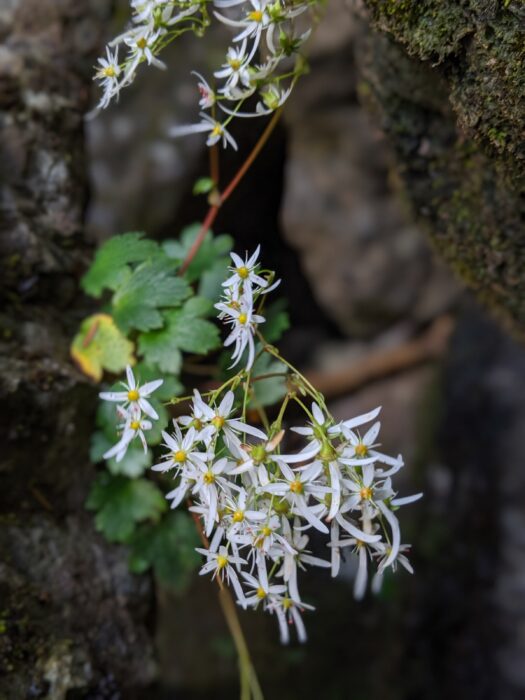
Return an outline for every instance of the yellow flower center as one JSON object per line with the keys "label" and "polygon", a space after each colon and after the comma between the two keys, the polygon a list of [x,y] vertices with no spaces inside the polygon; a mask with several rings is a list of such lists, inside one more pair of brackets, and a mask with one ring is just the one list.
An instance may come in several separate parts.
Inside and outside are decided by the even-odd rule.
{"label": "yellow flower center", "polygon": [[303,492],[303,485],[301,481],[299,480],[295,480],[290,483],[290,491],[291,491],[296,494],[302,494]]}
{"label": "yellow flower center", "polygon": [[239,268],[238,267],[237,272],[238,276],[242,279],[246,279],[249,275],[249,271],[247,267],[243,266]]}
{"label": "yellow flower center", "polygon": [[147,44],[147,40],[143,37],[136,42],[138,48],[142,50],[146,48]]}
{"label": "yellow flower center", "polygon": [[226,567],[228,563],[228,559],[226,556],[222,555],[218,555],[217,558],[217,567],[218,569],[222,569]]}
{"label": "yellow flower center", "polygon": [[237,59],[230,59],[228,62],[230,66],[234,71],[238,71],[241,66],[241,61]]}
{"label": "yellow flower center", "polygon": [[259,599],[263,599],[266,597],[266,593],[262,587],[259,587],[256,592],[256,594]]}
{"label": "yellow flower center", "polygon": [[233,522],[238,523],[242,522],[244,519],[244,514],[242,511],[238,510],[233,514]]}
{"label": "yellow flower center", "polygon": [[248,18],[253,21],[256,22],[261,22],[263,17],[263,12],[259,10],[255,10],[249,13],[248,14]]}
{"label": "yellow flower center", "polygon": [[110,65],[105,68],[104,68],[102,72],[105,77],[112,78],[116,76],[116,72],[114,67]]}
{"label": "yellow flower center", "polygon": [[215,480],[215,476],[212,471],[207,471],[204,476],[204,483],[208,485],[211,485]]}
{"label": "yellow flower center", "polygon": [[238,322],[242,325],[246,324],[247,320],[247,315],[243,313],[241,313],[238,318]]}
{"label": "yellow flower center", "polygon": [[137,401],[139,398],[139,392],[135,389],[129,391],[127,396],[129,401]]}
{"label": "yellow flower center", "polygon": [[219,430],[224,426],[225,421],[224,417],[217,415],[212,419],[211,423]]}
{"label": "yellow flower center", "polygon": [[289,598],[284,598],[282,602],[282,605],[285,610],[287,610],[293,606],[293,601]]}
{"label": "yellow flower center", "polygon": [[221,136],[223,132],[222,128],[220,124],[216,124],[213,128],[211,133],[212,133],[213,136]]}
{"label": "yellow flower center", "polygon": [[368,454],[368,448],[365,444],[361,443],[359,443],[355,448],[355,454],[359,457],[366,457]]}
{"label": "yellow flower center", "polygon": [[131,430],[132,429],[136,431],[139,430],[140,426],[140,421],[136,420],[135,420],[130,423]]}
{"label": "yellow flower center", "polygon": [[369,487],[365,487],[361,488],[360,493],[361,499],[366,500],[370,499],[372,496],[372,489]]}
{"label": "yellow flower center", "polygon": [[186,460],[187,455],[185,451],[183,450],[179,450],[173,453],[173,458],[175,462],[182,463]]}
{"label": "yellow flower center", "polygon": [[261,533],[262,533],[264,537],[269,537],[272,533],[272,531],[270,527],[266,526],[261,529]]}

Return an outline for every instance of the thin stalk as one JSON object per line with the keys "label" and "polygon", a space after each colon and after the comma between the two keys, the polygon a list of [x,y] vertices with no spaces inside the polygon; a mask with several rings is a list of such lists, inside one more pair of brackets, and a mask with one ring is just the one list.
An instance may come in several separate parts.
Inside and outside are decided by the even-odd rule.
{"label": "thin stalk", "polygon": [[[216,219],[220,208],[231,195],[238,185],[268,140],[276,125],[281,114],[281,108],[275,112],[275,113],[263,132],[252,150],[242,165],[232,179],[223,192],[217,194],[217,201],[211,205],[197,236],[186,256],[179,271],[180,275],[184,274],[190,264],[197,253],[205,238],[207,233]],[[211,175],[213,180],[214,173]]]}
{"label": "thin stalk", "polygon": [[[219,600],[223,614],[234,643],[238,657],[240,680],[240,700],[264,700],[264,696],[259,683],[255,669],[253,665],[247,644],[238,615],[236,606],[229,590],[220,577],[216,575],[215,579],[219,588]],[[190,511],[203,546],[208,550],[210,543],[205,534],[198,516],[195,512]],[[191,507],[191,502],[188,498],[187,504]]]}

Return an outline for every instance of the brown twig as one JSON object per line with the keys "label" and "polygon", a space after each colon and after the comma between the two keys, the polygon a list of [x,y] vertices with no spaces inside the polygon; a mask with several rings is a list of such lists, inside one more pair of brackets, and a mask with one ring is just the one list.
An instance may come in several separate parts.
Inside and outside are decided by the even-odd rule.
{"label": "brown twig", "polygon": [[343,370],[332,372],[313,371],[306,374],[309,381],[327,398],[332,398],[356,391],[370,383],[407,370],[441,356],[446,348],[454,323],[450,316],[442,316],[437,319],[423,335],[392,348],[372,352]]}

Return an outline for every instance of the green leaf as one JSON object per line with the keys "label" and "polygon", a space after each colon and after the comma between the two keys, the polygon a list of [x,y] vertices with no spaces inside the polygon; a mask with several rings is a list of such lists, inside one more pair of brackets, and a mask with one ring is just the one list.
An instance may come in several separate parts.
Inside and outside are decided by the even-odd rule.
{"label": "green leaf", "polygon": [[111,316],[107,314],[95,314],[85,319],[81,324],[80,328],[71,345],[71,356],[80,368],[82,372],[96,381],[101,381],[104,369],[114,373],[120,372],[129,364],[133,364],[134,360],[133,355],[134,345],[123,334],[115,324]]}
{"label": "green leaf", "polygon": [[[226,256],[233,246],[233,239],[229,236],[224,234],[214,237],[210,230],[206,235],[198,251],[189,266],[185,274],[186,279],[191,282],[200,278],[205,271],[211,269],[215,264],[218,258]],[[189,226],[182,231],[179,240],[167,241],[163,242],[163,248],[167,256],[181,264],[186,257],[198,234],[201,228],[201,224],[197,223]]]}
{"label": "green leaf", "polygon": [[184,303],[183,310],[184,314],[189,316],[202,317],[213,315],[216,313],[213,303],[210,299],[203,296],[192,296]]}
{"label": "green leaf", "polygon": [[81,281],[81,285],[85,292],[95,297],[99,297],[105,287],[114,290],[131,274],[127,263],[141,262],[154,257],[160,253],[160,249],[157,243],[147,239],[143,239],[144,233],[135,232],[113,237],[106,242],[100,247],[90,268]]}
{"label": "green leaf", "polygon": [[207,177],[203,177],[198,179],[195,183],[193,187],[193,195],[205,194],[209,193],[214,187],[214,182],[211,178]]}
{"label": "green leaf", "polygon": [[91,462],[97,463],[102,461],[104,453],[109,450],[113,443],[105,434],[103,431],[97,430],[92,434],[90,442],[90,450],[89,454]]}
{"label": "green leaf", "polygon": [[[110,473],[114,475],[120,474],[128,477],[132,479],[142,476],[147,468],[151,467],[152,461],[152,454],[150,450],[144,451],[141,443],[137,441],[128,447],[125,455],[119,463],[113,458],[107,461],[107,467]],[[149,442],[149,430],[146,435]]]}
{"label": "green leaf", "polygon": [[142,331],[146,331],[161,327],[164,322],[158,308],[176,306],[190,295],[191,291],[186,281],[176,275],[172,264],[169,260],[158,259],[141,264],[116,292],[112,301],[114,319],[121,329],[126,332],[133,328]]}
{"label": "green leaf", "polygon": [[178,346],[177,339],[168,323],[165,327],[160,330],[141,334],[138,340],[138,348],[139,352],[145,359],[147,363],[157,366],[163,372],[174,374],[179,374],[182,366],[182,356]]}
{"label": "green leaf", "polygon": [[166,314],[168,329],[177,345],[182,351],[204,355],[208,352],[219,347],[221,343],[218,328],[211,322],[194,316],[183,309],[170,312]]}
{"label": "green leaf", "polygon": [[157,524],[141,526],[134,535],[131,544],[130,569],[136,573],[142,573],[152,566],[158,580],[163,584],[177,591],[181,591],[187,586],[191,574],[195,571],[201,559],[195,549],[200,544],[192,519],[184,512],[169,512]]}
{"label": "green leaf", "polygon": [[264,337],[269,343],[274,343],[280,339],[285,331],[290,328],[289,313],[285,310],[287,304],[285,299],[281,299],[267,307],[265,312],[263,312],[266,318],[266,322],[261,327]]}
{"label": "green leaf", "polygon": [[139,351],[149,364],[155,364],[162,371],[176,374],[180,371],[182,360],[180,350],[204,355],[211,350],[216,349],[220,344],[219,330],[213,323],[199,317],[210,313],[213,309],[213,304],[202,297],[189,298],[181,309],[164,312],[165,325],[161,330],[140,334],[138,342]]}
{"label": "green leaf", "polygon": [[158,520],[167,507],[166,502],[162,494],[155,484],[144,479],[129,479],[121,475],[114,475],[104,472],[99,475],[94,482],[86,504],[87,509],[97,511],[95,522],[97,530],[103,533],[110,542],[126,542],[132,535],[137,523],[147,520]]}
{"label": "green leaf", "polygon": [[214,261],[211,267],[202,272],[199,281],[198,294],[209,299],[218,301],[223,291],[222,283],[227,277],[229,259],[225,257],[221,257]]}

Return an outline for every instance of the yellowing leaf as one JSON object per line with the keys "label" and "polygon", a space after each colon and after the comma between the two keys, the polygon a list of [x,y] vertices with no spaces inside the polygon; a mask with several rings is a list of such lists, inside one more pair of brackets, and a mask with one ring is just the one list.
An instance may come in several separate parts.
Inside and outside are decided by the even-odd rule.
{"label": "yellowing leaf", "polygon": [[127,364],[134,364],[135,361],[133,355],[134,346],[117,327],[110,315],[106,314],[96,314],[84,320],[77,335],[74,339],[71,348],[71,355],[83,373],[97,381],[101,380],[104,369],[116,374],[123,370]]}

